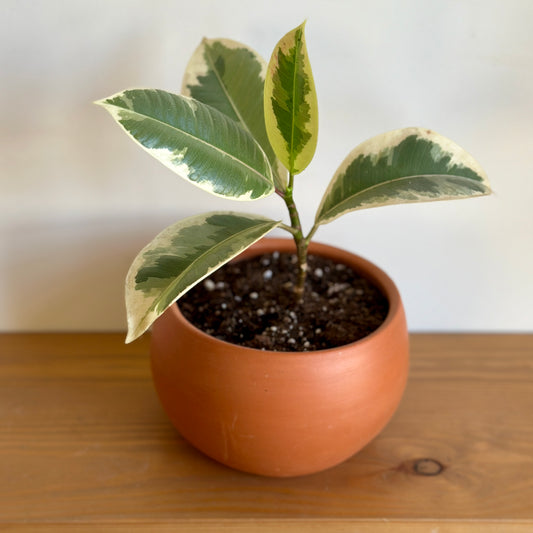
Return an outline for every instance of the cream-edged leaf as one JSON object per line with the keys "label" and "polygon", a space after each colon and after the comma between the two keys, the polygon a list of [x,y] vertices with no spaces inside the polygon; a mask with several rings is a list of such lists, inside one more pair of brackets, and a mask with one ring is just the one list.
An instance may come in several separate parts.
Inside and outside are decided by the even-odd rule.
{"label": "cream-edged leaf", "polygon": [[265,108],[265,120],[268,137],[275,153],[291,174],[298,174],[306,168],[313,158],[316,148],[318,133],[318,107],[314,82],[304,36],[304,23],[288,33],[278,42],[272,54],[266,73],[264,94]]}
{"label": "cream-edged leaf", "polygon": [[355,148],[347,157],[336,172],[325,193],[317,213],[316,222],[320,224],[328,223],[345,213],[355,210],[394,204],[434,201],[485,195],[490,194],[491,190],[485,173],[473,157],[452,141],[430,130],[419,128],[406,128],[385,133],[372,138]]}
{"label": "cream-edged leaf", "polygon": [[266,62],[258,53],[246,45],[229,39],[203,39],[193,54],[187,66],[183,80],[182,93],[217,109],[239,123],[252,134],[267,156],[272,167],[275,186],[281,191],[285,191],[287,180],[287,173],[276,157],[268,139],[265,126],[263,93]]}
{"label": "cream-edged leaf", "polygon": [[212,194],[239,200],[253,200],[267,196],[274,191],[274,187],[271,167],[263,151],[248,131],[220,111],[188,97],[154,89],[131,89],[97,102],[105,108],[129,136],[160,162],[183,178]]}
{"label": "cream-edged leaf", "polygon": [[126,303],[128,322],[128,333],[126,342],[131,342],[144,333],[157,318],[184,293],[215,270],[233,258],[281,223],[257,215],[228,212],[211,212],[184,219],[166,228],[140,252],[133,262],[126,277]]}

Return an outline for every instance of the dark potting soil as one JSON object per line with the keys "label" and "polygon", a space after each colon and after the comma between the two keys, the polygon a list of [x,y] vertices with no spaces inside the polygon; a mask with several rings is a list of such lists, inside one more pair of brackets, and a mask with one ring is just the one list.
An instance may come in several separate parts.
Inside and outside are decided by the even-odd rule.
{"label": "dark potting soil", "polygon": [[228,342],[254,348],[281,351],[309,351],[337,347],[361,339],[376,329],[385,320],[388,310],[388,301],[378,288],[344,264],[338,264],[326,258],[310,255],[308,259],[308,273],[303,301],[298,303],[292,290],[297,274],[296,255],[275,252],[232,263],[228,263],[193,288],[180,299],[178,304],[184,316],[194,325],[208,334]]}

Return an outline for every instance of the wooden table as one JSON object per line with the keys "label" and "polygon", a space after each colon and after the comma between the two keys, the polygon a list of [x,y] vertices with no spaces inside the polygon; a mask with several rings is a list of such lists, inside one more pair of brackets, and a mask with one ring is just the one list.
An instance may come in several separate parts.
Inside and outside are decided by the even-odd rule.
{"label": "wooden table", "polygon": [[294,479],[269,479],[237,472],[218,464],[192,449],[169,424],[156,399],[149,372],[148,337],[126,347],[120,334],[0,334],[0,531],[91,531],[240,532],[245,531],[414,533],[477,532],[533,532],[533,335],[413,335],[411,373],[407,391],[397,414],[383,433],[363,451],[341,465],[323,473]]}

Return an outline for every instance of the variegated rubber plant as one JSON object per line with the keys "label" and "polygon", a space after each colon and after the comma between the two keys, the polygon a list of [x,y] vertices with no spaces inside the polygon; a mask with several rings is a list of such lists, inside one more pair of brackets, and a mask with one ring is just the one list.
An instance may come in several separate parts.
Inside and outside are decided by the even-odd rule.
{"label": "variegated rubber plant", "polygon": [[381,134],[359,145],[344,160],[334,175],[322,199],[312,229],[305,235],[293,197],[294,177],[305,169],[312,160],[317,143],[318,119],[317,99],[302,24],[285,35],[277,44],[268,64],[246,45],[227,39],[203,40],[194,53],[186,70],[181,95],[153,89],[133,89],[124,91],[97,102],[105,108],[132,139],[176,174],[212,194],[236,200],[256,200],[275,193],[284,201],[288,209],[290,224],[256,215],[217,211],[186,218],[165,229],[139,253],[129,270],[126,281],[126,300],[129,330],[126,343],[136,339],[171,305],[190,288],[277,227],[289,231],[296,244],[299,274],[295,292],[297,299],[304,291],[308,245],[319,227],[350,211],[392,204],[441,200],[485,195],[491,192],[485,174],[477,162],[455,143],[428,129],[408,128]]}

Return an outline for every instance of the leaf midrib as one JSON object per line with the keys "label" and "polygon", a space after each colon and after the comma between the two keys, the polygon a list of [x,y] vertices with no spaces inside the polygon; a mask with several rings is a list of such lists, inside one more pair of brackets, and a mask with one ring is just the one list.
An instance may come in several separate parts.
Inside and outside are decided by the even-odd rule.
{"label": "leaf midrib", "polygon": [[226,97],[233,109],[238,118],[239,122],[248,133],[253,137],[253,135],[247,124],[244,120],[243,117],[235,103],[235,101],[227,90],[225,85],[216,68],[212,58],[208,50],[207,56],[209,65],[212,69],[219,84]]}
{"label": "leaf midrib", "polygon": [[[431,177],[435,178],[440,176],[445,177],[460,178],[470,182],[474,182],[484,187],[486,187],[484,183],[467,177],[454,174],[418,174],[416,175],[404,176],[376,184],[361,190],[356,193],[351,195],[337,204],[325,213],[329,213],[338,208],[342,212],[342,206],[357,197],[357,196],[375,189],[392,183],[399,182],[404,180]],[[330,194],[331,190],[327,192]]]}
{"label": "leaf midrib", "polygon": [[294,163],[296,158],[294,146],[295,127],[296,117],[296,93],[297,67],[298,59],[299,55],[298,44],[297,40],[295,38],[294,55],[293,85],[292,90],[292,110],[291,133],[290,160],[289,162],[290,164],[291,172],[294,172]]}

